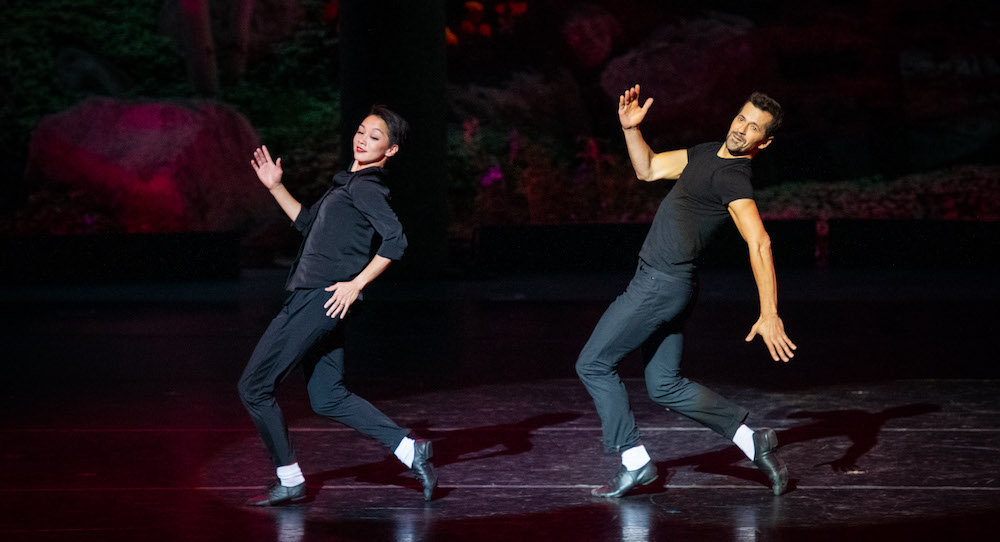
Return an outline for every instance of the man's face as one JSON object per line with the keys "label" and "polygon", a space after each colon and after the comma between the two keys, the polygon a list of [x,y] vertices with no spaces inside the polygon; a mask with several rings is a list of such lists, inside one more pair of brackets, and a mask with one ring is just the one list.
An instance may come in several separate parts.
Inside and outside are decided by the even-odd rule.
{"label": "man's face", "polygon": [[732,122],[725,143],[727,151],[734,156],[741,156],[752,155],[764,148],[770,143],[771,139],[765,135],[766,128],[772,119],[772,115],[757,108],[752,103],[747,102]]}
{"label": "man's face", "polygon": [[388,129],[385,122],[379,117],[374,115],[369,115],[360,124],[353,139],[353,154],[359,165],[377,164],[396,153],[397,145],[389,145]]}

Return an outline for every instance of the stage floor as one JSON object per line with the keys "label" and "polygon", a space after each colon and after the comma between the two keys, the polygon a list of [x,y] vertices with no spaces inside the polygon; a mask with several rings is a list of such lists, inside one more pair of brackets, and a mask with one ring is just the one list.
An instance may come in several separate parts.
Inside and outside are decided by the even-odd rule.
{"label": "stage floor", "polygon": [[383,283],[348,317],[349,386],[419,436],[433,439],[441,488],[437,499],[425,504],[413,480],[388,450],[310,412],[301,378],[292,377],[279,393],[309,486],[308,501],[279,509],[250,509],[241,504],[268,483],[274,472],[235,392],[235,381],[254,343],[282,301],[282,271],[249,271],[238,281],[224,283],[64,285],[0,289],[0,308],[8,317],[3,334],[6,378],[0,385],[4,414],[0,426],[0,540],[280,540],[430,540],[980,540],[1000,530],[1000,377],[991,340],[998,330],[998,287],[988,271],[794,271],[783,273],[781,310],[788,332],[801,349],[790,364],[772,363],[761,344],[742,343],[756,314],[749,272],[711,272],[704,277],[699,305],[686,331],[686,374],[751,409],[750,426],[775,428],[792,481],[790,493],[775,498],[763,478],[733,445],[688,420],[662,410],[645,397],[638,355],[627,358],[621,367],[644,438],[662,476],[656,484],[619,500],[596,499],[588,492],[614,474],[619,458],[602,453],[599,422],[589,398],[573,373],[575,357],[604,308],[628,280],[627,276],[496,277],[479,280]]}

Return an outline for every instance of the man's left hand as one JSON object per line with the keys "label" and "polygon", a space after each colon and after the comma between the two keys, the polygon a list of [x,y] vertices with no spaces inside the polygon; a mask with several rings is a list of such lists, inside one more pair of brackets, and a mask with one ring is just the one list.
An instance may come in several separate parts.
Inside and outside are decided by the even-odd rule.
{"label": "man's left hand", "polygon": [[755,336],[759,334],[765,343],[774,361],[780,360],[787,363],[794,355],[793,350],[798,348],[792,343],[785,333],[782,320],[776,314],[772,315],[761,315],[757,322],[754,324],[745,340],[746,342],[750,342]]}

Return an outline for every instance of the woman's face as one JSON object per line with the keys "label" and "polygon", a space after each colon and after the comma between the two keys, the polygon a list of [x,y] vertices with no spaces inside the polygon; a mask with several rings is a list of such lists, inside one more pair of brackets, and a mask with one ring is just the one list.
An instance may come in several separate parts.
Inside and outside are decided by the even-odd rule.
{"label": "woman's face", "polygon": [[384,165],[388,158],[395,154],[398,149],[398,145],[390,145],[387,125],[379,116],[369,115],[360,124],[353,139],[353,154],[359,168]]}

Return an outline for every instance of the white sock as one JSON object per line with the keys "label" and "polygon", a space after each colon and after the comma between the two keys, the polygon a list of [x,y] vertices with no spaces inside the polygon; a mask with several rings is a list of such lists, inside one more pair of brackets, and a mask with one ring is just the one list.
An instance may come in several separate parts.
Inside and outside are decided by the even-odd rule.
{"label": "white sock", "polygon": [[289,465],[277,467],[276,472],[282,486],[291,487],[304,483],[305,479],[297,462]]}
{"label": "white sock", "polygon": [[412,467],[414,456],[414,439],[405,436],[395,450],[394,455],[408,468]]}
{"label": "white sock", "polygon": [[626,469],[631,471],[639,469],[648,463],[651,459],[643,445],[638,445],[622,452],[622,463],[626,468]]}
{"label": "white sock", "polygon": [[755,449],[753,439],[753,431],[743,423],[737,430],[733,438],[733,442],[738,446],[751,461],[753,461],[755,457]]}

